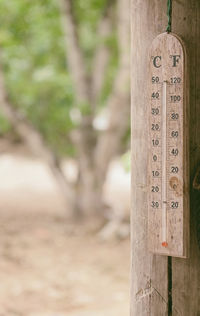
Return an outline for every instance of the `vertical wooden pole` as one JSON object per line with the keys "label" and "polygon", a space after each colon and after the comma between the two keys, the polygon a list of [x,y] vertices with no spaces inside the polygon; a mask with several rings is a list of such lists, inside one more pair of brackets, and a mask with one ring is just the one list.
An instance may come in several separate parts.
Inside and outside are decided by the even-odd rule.
{"label": "vertical wooden pole", "polygon": [[200,250],[197,243],[197,236],[196,223],[200,209],[200,193],[192,188],[192,183],[200,161],[200,106],[199,102],[200,92],[200,78],[198,74],[199,62],[199,41],[200,1],[190,0],[173,1],[173,8],[172,31],[182,38],[186,46],[189,64],[190,116],[190,144],[191,206],[191,228],[190,259],[181,259],[149,254],[147,247],[147,171],[148,148],[147,109],[148,104],[146,79],[148,50],[153,39],[160,33],[164,32],[167,26],[166,7],[167,0],[132,0],[132,8],[131,12],[132,18],[132,99],[132,225],[132,281],[131,304],[131,316],[162,316],[166,315],[195,316],[200,316]]}

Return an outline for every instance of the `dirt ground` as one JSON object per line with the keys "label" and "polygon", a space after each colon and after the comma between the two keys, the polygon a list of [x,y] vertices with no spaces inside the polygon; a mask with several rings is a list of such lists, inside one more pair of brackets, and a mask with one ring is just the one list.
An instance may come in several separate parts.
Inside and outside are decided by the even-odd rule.
{"label": "dirt ground", "polygon": [[[35,162],[31,161],[31,165],[26,164],[24,160],[11,154],[3,154],[0,159],[0,257],[0,316],[125,316],[129,314],[129,240],[116,240],[102,241],[96,233],[96,221],[74,223],[68,220],[53,186],[38,176],[36,170],[41,167]],[[46,173],[42,170],[38,170],[39,174]]]}

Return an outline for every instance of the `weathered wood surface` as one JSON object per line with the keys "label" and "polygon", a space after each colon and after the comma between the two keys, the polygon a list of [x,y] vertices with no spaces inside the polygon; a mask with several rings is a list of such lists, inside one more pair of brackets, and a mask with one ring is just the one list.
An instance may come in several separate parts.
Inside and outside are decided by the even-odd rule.
{"label": "weathered wood surface", "polygon": [[[200,78],[198,74],[199,62],[199,23],[200,1],[194,0],[187,0],[173,1],[173,17],[172,30],[182,38],[186,46],[189,65],[188,69],[190,82],[189,88],[190,92],[190,146],[191,206],[191,230],[190,259],[172,258],[172,274],[168,270],[169,265],[167,257],[152,254],[148,252],[147,245],[147,188],[148,142],[147,109],[148,102],[146,81],[147,71],[147,57],[149,48],[153,39],[160,33],[164,32],[167,24],[166,9],[166,1],[154,0],[132,0],[132,57],[132,133],[132,281],[131,304],[131,316],[163,316],[167,315],[200,316],[200,251],[198,247],[197,238],[196,222],[199,218],[198,214],[199,210],[200,192],[192,188],[193,178],[200,162],[200,123],[199,84]],[[172,303],[169,293],[170,288],[172,292]]]}
{"label": "weathered wood surface", "polygon": [[[199,73],[200,65],[200,1],[193,0],[189,1],[185,1],[178,2],[174,2],[174,14],[173,18],[174,22],[173,31],[180,35],[186,44],[188,54],[189,70],[190,108],[190,167],[191,189],[190,195],[191,207],[191,230],[190,253],[190,259],[182,260],[174,258],[172,262],[173,280],[172,286],[173,294],[173,311],[174,315],[183,315],[200,316],[200,250],[197,243],[197,235],[196,224],[199,219],[198,213],[199,211],[200,192],[193,189],[192,185],[194,177],[200,163],[200,79]],[[178,11],[178,18],[176,18],[177,13]]]}

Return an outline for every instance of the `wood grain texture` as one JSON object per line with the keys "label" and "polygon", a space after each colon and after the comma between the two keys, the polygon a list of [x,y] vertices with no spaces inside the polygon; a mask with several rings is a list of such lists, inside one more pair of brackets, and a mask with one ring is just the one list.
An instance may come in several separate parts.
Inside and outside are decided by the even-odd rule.
{"label": "wood grain texture", "polygon": [[197,241],[197,232],[196,228],[199,220],[199,210],[200,192],[193,189],[192,185],[194,177],[200,163],[200,80],[199,72],[200,64],[200,12],[200,1],[193,0],[191,1],[175,1],[173,8],[173,21],[174,19],[173,31],[178,34],[184,41],[186,45],[189,65],[188,70],[190,96],[189,100],[190,106],[190,164],[191,185],[190,192],[191,225],[190,258],[185,260],[173,258],[172,262],[173,276],[173,282],[172,286],[173,292],[173,309],[174,315],[189,316],[200,316],[200,250]]}
{"label": "wood grain texture", "polygon": [[[132,0],[132,53],[131,57],[132,63],[132,174],[132,218],[131,223],[132,237],[132,269],[131,316],[163,316],[168,315],[168,257],[150,254],[147,248],[147,177],[148,151],[147,102],[148,102],[147,89],[145,85],[147,73],[147,54],[152,41],[157,35],[165,31],[167,25],[166,8],[166,1],[154,0]],[[189,62],[188,68],[190,83],[189,87],[190,93],[190,167],[191,183],[200,162],[200,116],[199,93],[199,76],[197,72],[199,65],[199,20],[200,1],[192,0],[173,1],[173,17],[172,30],[182,38],[186,46]],[[190,198],[191,218],[190,259],[172,258],[172,300],[173,308],[172,315],[191,316],[200,316],[200,253],[197,242],[196,222],[198,209],[199,193],[191,188]]]}
{"label": "wood grain texture", "polygon": [[[148,101],[146,81],[149,48],[153,39],[160,33],[164,31],[162,25],[165,25],[166,19],[164,14],[165,10],[165,6],[157,0],[153,5],[151,0],[147,1],[132,1],[132,76],[131,74],[132,83],[132,176],[132,269],[131,316],[142,316],[151,315],[158,316],[162,315],[164,316],[168,314],[168,289],[167,266],[167,257],[152,255],[147,248],[147,227],[148,223],[147,216],[147,173],[148,151],[147,103]],[[151,23],[151,19],[158,21],[158,27]],[[150,12],[152,15],[150,19]]]}

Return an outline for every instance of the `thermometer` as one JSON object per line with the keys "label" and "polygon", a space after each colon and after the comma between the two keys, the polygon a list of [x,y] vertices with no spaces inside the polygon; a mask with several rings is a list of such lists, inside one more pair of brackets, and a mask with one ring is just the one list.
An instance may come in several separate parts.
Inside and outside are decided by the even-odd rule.
{"label": "thermometer", "polygon": [[148,194],[148,245],[151,252],[170,256],[183,257],[188,257],[189,231],[189,198],[188,189],[189,185],[188,158],[189,149],[188,142],[188,131],[189,105],[187,100],[186,63],[186,55],[184,45],[180,39],[175,35],[170,33],[163,33],[155,38],[152,44],[149,55],[148,94],[148,102],[149,142]]}

